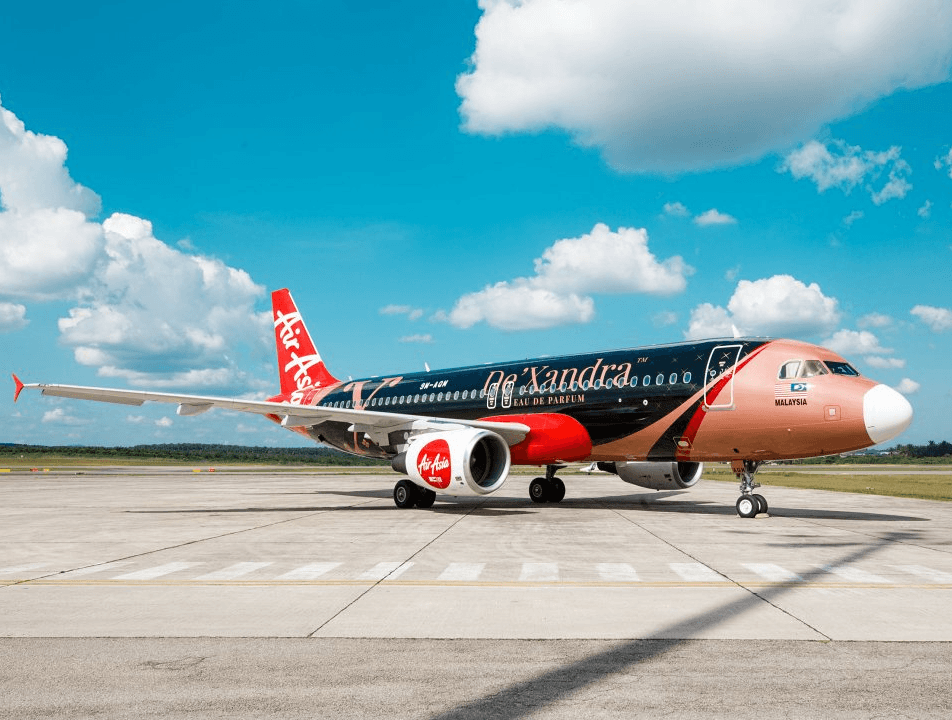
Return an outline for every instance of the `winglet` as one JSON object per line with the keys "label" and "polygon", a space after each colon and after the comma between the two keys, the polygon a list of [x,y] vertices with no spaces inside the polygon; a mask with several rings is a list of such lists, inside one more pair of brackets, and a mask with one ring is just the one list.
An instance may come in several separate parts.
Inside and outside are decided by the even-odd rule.
{"label": "winglet", "polygon": [[20,393],[24,387],[24,385],[16,375],[12,373],[12,377],[15,383],[15,389],[14,402],[17,402]]}

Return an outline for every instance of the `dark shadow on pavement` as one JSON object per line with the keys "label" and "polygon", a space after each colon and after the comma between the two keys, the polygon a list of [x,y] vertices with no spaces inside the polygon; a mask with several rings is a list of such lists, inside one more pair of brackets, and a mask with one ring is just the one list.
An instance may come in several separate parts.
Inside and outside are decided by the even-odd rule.
{"label": "dark shadow on pavement", "polygon": [[[434,716],[438,720],[469,720],[477,718],[523,718],[559,703],[575,692],[613,676],[621,675],[638,665],[666,654],[718,625],[726,618],[745,613],[764,603],[775,605],[782,596],[823,576],[826,572],[820,568],[802,576],[803,582],[757,590],[746,588],[748,595],[726,604],[706,614],[698,615],[665,628],[657,634],[661,636],[646,644],[645,639],[624,642],[610,649],[550,671]],[[905,533],[892,533],[830,564],[844,565],[868,558],[893,543],[908,539]],[[832,640],[816,629],[811,627],[818,640]]]}

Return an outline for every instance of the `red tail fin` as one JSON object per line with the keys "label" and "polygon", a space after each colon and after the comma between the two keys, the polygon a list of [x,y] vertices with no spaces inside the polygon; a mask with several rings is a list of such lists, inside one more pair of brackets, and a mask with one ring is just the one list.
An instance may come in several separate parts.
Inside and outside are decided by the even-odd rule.
{"label": "red tail fin", "polygon": [[281,391],[282,395],[289,396],[292,402],[300,401],[304,391],[310,388],[325,387],[339,381],[330,374],[317,351],[289,291],[286,288],[272,292],[272,303]]}

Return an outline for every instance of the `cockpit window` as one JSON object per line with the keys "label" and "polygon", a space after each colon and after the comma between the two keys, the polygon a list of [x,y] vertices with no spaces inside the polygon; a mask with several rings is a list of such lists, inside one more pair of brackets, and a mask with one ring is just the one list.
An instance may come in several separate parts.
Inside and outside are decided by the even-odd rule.
{"label": "cockpit window", "polygon": [[833,374],[848,376],[859,376],[860,374],[855,368],[848,363],[844,362],[839,362],[827,361],[826,365]]}
{"label": "cockpit window", "polygon": [[823,363],[818,360],[791,360],[782,364],[778,373],[778,379],[783,380],[788,380],[798,378],[809,378],[821,375],[829,374],[829,371]]}
{"label": "cockpit window", "polygon": [[815,376],[828,374],[829,372],[819,360],[806,360],[803,364],[800,370],[799,377],[804,378],[815,377]]}
{"label": "cockpit window", "polygon": [[791,379],[796,378],[799,370],[800,364],[799,360],[787,361],[781,366],[777,377],[782,380],[785,379]]}

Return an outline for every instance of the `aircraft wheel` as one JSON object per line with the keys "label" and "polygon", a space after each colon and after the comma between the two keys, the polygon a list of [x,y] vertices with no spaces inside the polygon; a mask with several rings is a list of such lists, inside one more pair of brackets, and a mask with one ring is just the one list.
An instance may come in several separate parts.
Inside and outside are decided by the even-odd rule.
{"label": "aircraft wheel", "polygon": [[753,496],[744,495],[739,498],[736,503],[736,509],[739,516],[743,518],[753,518],[759,512],[759,504]]}
{"label": "aircraft wheel", "polygon": [[566,488],[562,480],[558,478],[552,478],[549,484],[548,491],[548,501],[551,502],[557,503],[562,501],[565,495]]}
{"label": "aircraft wheel", "polygon": [[418,494],[416,485],[407,479],[397,481],[394,490],[393,495],[396,506],[402,509],[411,508],[416,504]]}
{"label": "aircraft wheel", "polygon": [[768,504],[766,498],[760,494],[753,494],[752,496],[757,502],[759,506],[759,513],[764,514],[768,512]]}
{"label": "aircraft wheel", "polygon": [[548,484],[545,478],[536,478],[530,483],[529,490],[529,494],[532,501],[538,503],[545,503],[548,499]]}
{"label": "aircraft wheel", "polygon": [[422,508],[428,508],[432,507],[435,501],[436,497],[435,491],[426,489],[419,490],[416,502],[417,507]]}

